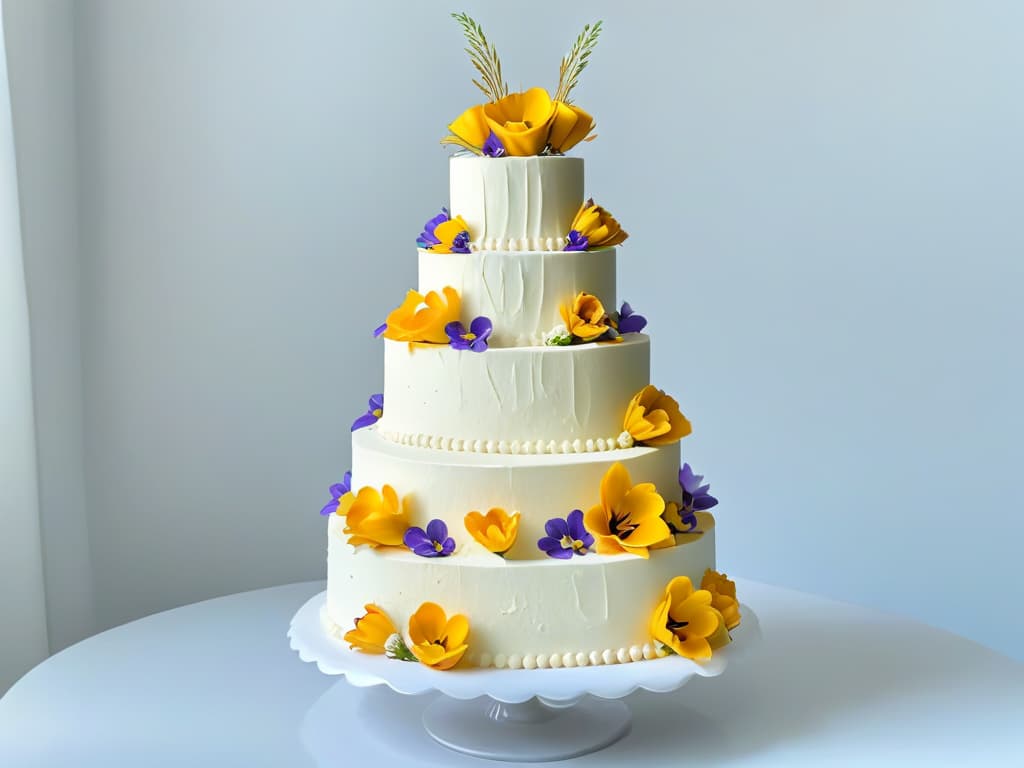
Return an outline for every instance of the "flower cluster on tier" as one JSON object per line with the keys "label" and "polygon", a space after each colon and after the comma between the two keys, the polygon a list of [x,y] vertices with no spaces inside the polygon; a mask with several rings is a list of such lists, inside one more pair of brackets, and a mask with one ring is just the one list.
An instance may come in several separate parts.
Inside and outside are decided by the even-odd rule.
{"label": "flower cluster on tier", "polygon": [[346,525],[342,532],[349,535],[348,543],[353,546],[367,545],[374,548],[382,546],[398,547],[403,544],[405,532],[409,528],[408,515],[405,500],[400,500],[393,486],[385,484],[380,491],[370,486],[363,487],[356,494],[350,490],[341,496],[335,513],[346,518]]}
{"label": "flower cluster on tier", "polygon": [[566,239],[565,251],[582,251],[622,244],[628,237],[628,233],[622,229],[617,220],[604,207],[597,205],[592,197],[582,204],[573,221]]}
{"label": "flower cluster on tier", "polygon": [[664,597],[657,605],[651,616],[649,630],[652,637],[666,649],[681,656],[696,660],[710,659],[714,650],[727,644],[730,639],[722,614],[712,606],[712,593],[706,589],[694,590],[689,577],[680,576],[671,580],[665,589]]}
{"label": "flower cluster on tier", "polygon": [[447,345],[454,349],[482,352],[488,348],[488,340],[494,330],[490,318],[480,316],[473,319],[468,330],[459,319],[461,299],[457,291],[451,286],[445,286],[441,292],[430,291],[425,295],[413,290],[409,290],[403,303],[389,314],[385,322],[375,329],[374,336],[410,343],[410,348],[420,345]]}
{"label": "flower cluster on tier", "polygon": [[355,627],[344,635],[344,639],[353,650],[371,654],[381,654],[404,661],[417,661],[439,670],[447,670],[457,665],[468,649],[469,621],[465,616],[458,614],[448,617],[442,607],[432,602],[424,602],[408,620],[408,643],[388,615],[378,606],[370,604],[365,605],[366,615],[355,619]]}
{"label": "flower cluster on tier", "polygon": [[601,300],[594,295],[581,291],[571,303],[562,305],[560,311],[563,322],[544,335],[544,343],[548,346],[567,346],[574,343],[585,343],[603,341],[621,342],[623,334],[640,332],[646,327],[647,319],[636,313],[628,303],[624,302],[619,312],[607,312]]}
{"label": "flower cluster on tier", "polygon": [[676,400],[652,385],[648,385],[633,397],[626,410],[623,427],[625,433],[634,443],[651,446],[662,446],[672,444],[691,433],[693,427],[682,413]]}
{"label": "flower cluster on tier", "polygon": [[424,225],[424,229],[416,239],[418,247],[440,253],[470,253],[470,239],[469,226],[461,216],[451,217],[447,208],[442,207],[441,213],[428,220]]}

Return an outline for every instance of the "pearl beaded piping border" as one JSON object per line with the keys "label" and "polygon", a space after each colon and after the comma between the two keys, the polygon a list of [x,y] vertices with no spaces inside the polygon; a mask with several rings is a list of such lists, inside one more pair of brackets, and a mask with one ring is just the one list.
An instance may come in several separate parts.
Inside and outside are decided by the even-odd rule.
{"label": "pearl beaded piping border", "polygon": [[471,251],[539,251],[550,252],[561,251],[565,248],[567,241],[565,234],[557,237],[510,238],[488,238],[470,242]]}
{"label": "pearl beaded piping border", "polygon": [[[642,645],[637,644],[617,649],[605,649],[601,650],[544,654],[491,654],[486,652],[475,655],[466,655],[466,661],[469,666],[481,668],[512,669],[542,669],[567,668],[621,664],[665,657],[669,653],[651,641]],[[330,618],[324,605],[320,611],[321,622],[328,635],[342,643],[345,631]]]}
{"label": "pearl beaded piping border", "polygon": [[534,441],[466,439],[451,438],[419,433],[403,433],[379,430],[380,436],[392,442],[403,445],[447,451],[458,452],[519,455],[540,454],[567,454],[601,452],[634,447],[634,440],[628,432],[622,432],[618,437],[566,440],[538,440]]}

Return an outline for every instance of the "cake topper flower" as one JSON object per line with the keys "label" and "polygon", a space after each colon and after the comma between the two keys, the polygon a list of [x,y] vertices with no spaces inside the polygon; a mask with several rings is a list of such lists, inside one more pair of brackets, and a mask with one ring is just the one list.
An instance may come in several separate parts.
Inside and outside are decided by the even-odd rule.
{"label": "cake topper flower", "polygon": [[567,237],[567,244],[564,251],[579,251],[621,244],[629,235],[622,229],[617,220],[604,208],[595,204],[592,198],[582,204],[573,221]]}
{"label": "cake topper flower", "polygon": [[713,650],[729,642],[722,615],[712,606],[712,594],[706,590],[694,590],[690,579],[685,576],[675,577],[667,586],[664,597],[652,613],[649,626],[650,635],[668,650],[686,658],[697,660],[706,660],[711,658]]}
{"label": "cake topper flower", "polygon": [[692,432],[692,425],[681,412],[677,401],[666,393],[652,385],[647,385],[630,402],[624,418],[624,431],[637,443],[652,446],[671,445]]}
{"label": "cake topper flower", "polygon": [[571,305],[563,305],[560,310],[565,327],[570,334],[584,342],[595,341],[606,334],[610,329],[608,318],[602,303],[597,297],[582,291],[576,297]]}
{"label": "cake topper flower", "polygon": [[400,341],[444,344],[450,341],[444,329],[450,323],[458,320],[461,307],[461,301],[457,291],[449,285],[442,290],[442,295],[430,290],[425,296],[413,290],[408,291],[404,302],[388,315],[382,335],[388,339]]}
{"label": "cake topper flower", "polygon": [[673,533],[696,533],[698,522],[695,512],[709,510],[718,504],[718,500],[709,494],[710,484],[701,485],[704,476],[694,474],[688,463],[684,463],[679,472],[679,482],[682,492],[682,502],[678,504],[674,502],[668,502],[664,518],[671,529]]}
{"label": "cake topper flower", "polygon": [[452,554],[455,548],[455,540],[448,536],[448,530],[446,524],[441,519],[433,519],[428,524],[425,530],[419,527],[409,527],[403,537],[404,544],[417,555],[424,557],[446,557]]}
{"label": "cake topper flower", "polygon": [[620,334],[633,333],[639,333],[647,326],[647,319],[643,316],[635,313],[631,306],[628,302],[623,302],[617,316],[612,318],[613,323]]}
{"label": "cake topper flower", "polygon": [[712,596],[711,604],[722,616],[727,630],[732,630],[741,623],[741,616],[736,595],[736,584],[725,575],[709,568],[705,571],[701,583],[701,589],[709,591]]}
{"label": "cake topper flower", "polygon": [[332,484],[329,490],[333,498],[321,509],[320,514],[326,516],[336,513],[339,508],[340,500],[343,496],[351,491],[351,479],[352,475],[351,471],[347,471],[344,475],[341,483]]}
{"label": "cake topper flower", "polygon": [[571,103],[570,94],[588,63],[601,31],[601,22],[586,25],[567,56],[562,59],[558,86],[553,97],[543,88],[532,88],[522,92],[510,94],[501,70],[501,64],[495,48],[487,39],[480,25],[467,14],[452,14],[462,28],[468,43],[466,50],[482,80],[472,80],[487,98],[487,103],[471,107],[449,125],[450,135],[442,139],[442,143],[456,145],[476,154],[494,157],[564,153],[581,141],[593,139],[594,122],[591,115]]}
{"label": "cake topper flower", "polygon": [[607,471],[602,480],[600,490],[600,503],[589,510],[584,517],[585,528],[596,537],[598,554],[634,554],[646,559],[649,555],[648,549],[670,538],[671,532],[661,516],[666,504],[652,483],[641,483],[634,486],[627,469],[617,461]]}
{"label": "cake topper flower", "polygon": [[386,613],[375,604],[365,604],[366,615],[355,619],[355,628],[346,632],[343,639],[354,650],[370,654],[386,654],[385,646],[389,638],[397,632],[397,628]]}
{"label": "cake topper flower", "polygon": [[516,541],[521,514],[515,511],[511,516],[500,508],[490,508],[486,514],[482,514],[478,511],[471,511],[464,517],[464,525],[466,529],[474,539],[489,551],[503,557],[512,547]]}
{"label": "cake topper flower", "polygon": [[368,408],[367,412],[356,419],[352,424],[351,431],[355,431],[362,428],[369,426],[377,422],[381,417],[383,413],[383,393],[378,393],[370,396],[368,403]]}
{"label": "cake topper flower", "polygon": [[490,318],[479,316],[472,321],[468,330],[458,320],[446,324],[445,331],[449,339],[449,346],[457,350],[470,350],[476,352],[484,352],[488,347],[487,341],[492,332],[493,328]]}
{"label": "cake topper flower", "polygon": [[447,617],[443,608],[435,603],[425,601],[410,618],[408,630],[411,643],[410,650],[421,663],[439,670],[448,670],[458,664],[468,648],[467,641],[469,630],[468,618],[460,614]]}
{"label": "cake topper flower", "polygon": [[373,548],[380,546],[402,546],[405,532],[409,526],[407,513],[404,501],[400,501],[394,488],[385,484],[379,492],[373,487],[364,487],[356,494],[351,491],[340,498],[337,514],[347,517],[343,532],[349,535],[348,543],[353,546],[367,545]]}
{"label": "cake topper flower", "polygon": [[545,552],[549,557],[560,559],[570,559],[575,555],[585,555],[594,544],[594,537],[585,529],[583,512],[577,509],[570,512],[566,519],[554,518],[547,521],[545,525],[546,536],[538,540],[538,548]]}
{"label": "cake topper flower", "polygon": [[427,221],[424,225],[424,230],[417,238],[416,242],[419,247],[438,253],[461,253],[465,254],[470,252],[469,242],[470,238],[468,225],[461,216],[451,217],[447,208],[442,207],[441,213]]}

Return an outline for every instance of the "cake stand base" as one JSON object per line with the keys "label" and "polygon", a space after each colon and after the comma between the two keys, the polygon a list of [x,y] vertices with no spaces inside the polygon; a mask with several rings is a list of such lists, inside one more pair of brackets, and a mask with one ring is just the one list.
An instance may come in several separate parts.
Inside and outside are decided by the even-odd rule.
{"label": "cake stand base", "polygon": [[563,760],[600,750],[616,742],[629,732],[631,724],[630,708],[621,701],[585,698],[568,707],[549,706],[535,699],[519,704],[506,704],[487,697],[471,700],[440,698],[428,706],[423,715],[423,724],[428,734],[440,744],[450,749],[476,757],[500,761],[539,762]]}

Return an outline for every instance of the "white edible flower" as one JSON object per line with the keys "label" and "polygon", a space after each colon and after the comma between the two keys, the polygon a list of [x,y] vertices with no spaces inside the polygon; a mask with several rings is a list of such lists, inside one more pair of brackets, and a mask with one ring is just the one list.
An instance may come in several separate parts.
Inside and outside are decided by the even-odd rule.
{"label": "white edible flower", "polygon": [[568,330],[564,324],[558,324],[550,331],[545,334],[543,338],[544,344],[548,346],[565,346],[571,344],[572,337]]}

